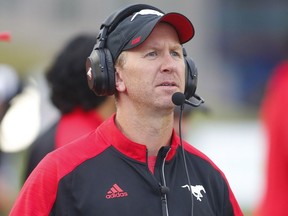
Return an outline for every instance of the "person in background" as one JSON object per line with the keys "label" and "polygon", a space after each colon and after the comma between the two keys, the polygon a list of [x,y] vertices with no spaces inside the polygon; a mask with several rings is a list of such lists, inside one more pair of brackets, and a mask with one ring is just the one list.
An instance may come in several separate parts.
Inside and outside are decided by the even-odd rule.
{"label": "person in background", "polygon": [[260,204],[255,211],[255,216],[283,216],[287,215],[288,191],[288,116],[287,112],[288,108],[288,55],[286,60],[282,61],[275,68],[268,82],[260,110],[260,117],[265,130],[267,145],[267,154],[265,174],[266,174],[265,180],[264,193]]}
{"label": "person in background", "polygon": [[46,78],[50,91],[51,100],[53,104],[61,114],[60,119],[37,138],[28,150],[28,161],[26,170],[24,174],[25,180],[45,155],[50,152],[93,130],[98,127],[101,123],[115,111],[114,98],[104,96],[95,97],[92,91],[88,88],[85,70],[85,62],[91,51],[91,46],[95,45],[95,36],[84,34],[79,34],[72,38],[62,49],[58,54],[51,65],[46,72]]}
{"label": "person in background", "polygon": [[10,213],[11,216],[22,215],[88,215],[161,216],[183,216],[200,215],[243,216],[242,212],[223,172],[205,155],[177,135],[174,129],[174,113],[175,105],[171,97],[177,93],[188,98],[193,96],[195,92],[192,71],[187,57],[182,45],[194,37],[194,28],[190,20],[180,13],[166,13],[150,5],[136,4],[118,10],[106,19],[101,26],[98,40],[87,60],[87,74],[89,87],[93,90],[96,95],[115,95],[116,113],[106,120],[94,131],[54,151],[45,157],[34,170],[25,183]]}
{"label": "person in background", "polygon": [[21,92],[22,86],[19,75],[17,73],[13,67],[9,65],[5,64],[0,64],[0,123],[10,106],[10,104],[12,100],[17,94]]}
{"label": "person in background", "polygon": [[[11,66],[6,64],[0,64],[0,126],[3,119],[11,104],[11,102],[16,95],[20,93],[22,89],[22,85],[21,80],[15,69]],[[0,142],[0,216],[8,214],[9,211],[13,203],[12,202],[15,198],[16,195],[14,190],[10,184],[9,179],[10,174],[11,176],[11,170],[9,170],[10,155],[3,150],[1,140]]]}

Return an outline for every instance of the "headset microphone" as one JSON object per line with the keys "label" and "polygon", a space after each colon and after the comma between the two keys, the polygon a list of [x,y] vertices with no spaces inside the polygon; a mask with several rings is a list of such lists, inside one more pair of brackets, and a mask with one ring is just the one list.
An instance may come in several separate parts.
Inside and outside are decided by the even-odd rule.
{"label": "headset microphone", "polygon": [[180,92],[177,92],[173,94],[172,97],[172,101],[175,105],[180,106],[184,104],[185,102],[185,96],[184,94]]}

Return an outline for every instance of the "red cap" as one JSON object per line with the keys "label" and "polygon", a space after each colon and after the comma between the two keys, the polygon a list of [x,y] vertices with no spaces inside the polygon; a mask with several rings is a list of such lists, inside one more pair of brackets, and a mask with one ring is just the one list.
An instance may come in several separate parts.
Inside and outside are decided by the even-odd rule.
{"label": "red cap", "polygon": [[185,16],[181,14],[175,12],[164,14],[160,11],[148,9],[144,9],[127,17],[122,21],[118,25],[108,36],[106,46],[110,51],[114,62],[122,51],[131,49],[139,45],[145,41],[151,33],[156,25],[160,22],[165,22],[173,26],[178,34],[179,40],[182,45],[192,39],[195,33],[194,28],[190,20]]}

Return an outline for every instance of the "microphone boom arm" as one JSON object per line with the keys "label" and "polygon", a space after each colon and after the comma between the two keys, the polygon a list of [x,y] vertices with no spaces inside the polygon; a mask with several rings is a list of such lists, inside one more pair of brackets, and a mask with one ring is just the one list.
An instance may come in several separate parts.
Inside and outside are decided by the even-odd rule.
{"label": "microphone boom arm", "polygon": [[195,94],[191,97],[195,97],[193,98],[197,99],[198,103],[195,103],[190,101],[186,99],[185,99],[184,103],[190,105],[194,107],[198,107],[203,103],[205,102],[203,98],[202,98],[198,95]]}

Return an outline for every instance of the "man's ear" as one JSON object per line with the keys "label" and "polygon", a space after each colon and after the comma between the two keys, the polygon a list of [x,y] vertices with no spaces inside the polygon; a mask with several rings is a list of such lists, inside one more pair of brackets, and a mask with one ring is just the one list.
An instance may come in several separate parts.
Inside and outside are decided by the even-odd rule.
{"label": "man's ear", "polygon": [[124,81],[122,77],[122,71],[118,69],[116,69],[115,76],[115,82],[116,90],[119,92],[123,92],[127,89],[126,88]]}

